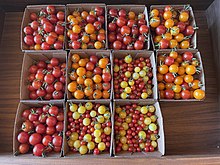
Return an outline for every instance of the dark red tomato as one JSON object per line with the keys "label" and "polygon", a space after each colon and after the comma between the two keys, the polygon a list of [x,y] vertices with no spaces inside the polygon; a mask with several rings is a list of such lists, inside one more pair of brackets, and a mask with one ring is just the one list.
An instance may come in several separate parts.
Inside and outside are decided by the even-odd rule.
{"label": "dark red tomato", "polygon": [[121,41],[115,40],[117,41],[114,41],[113,45],[113,49],[118,50],[120,50],[122,48],[122,44]]}
{"label": "dark red tomato", "polygon": [[97,35],[97,40],[101,42],[105,42],[105,34],[103,33],[101,33]]}
{"label": "dark red tomato", "polygon": [[53,66],[58,66],[59,64],[59,60],[57,58],[53,58],[50,60],[50,64]]}
{"label": "dark red tomato", "polygon": [[56,40],[57,39],[52,36],[47,36],[46,39],[46,43],[48,43],[50,45],[54,44]]}
{"label": "dark red tomato", "polygon": [[103,89],[105,90],[109,90],[111,86],[112,85],[108,82],[104,82],[102,85]]}
{"label": "dark red tomato", "polygon": [[63,74],[59,79],[59,81],[63,83],[64,84],[65,84],[65,80],[66,82],[65,77]]}
{"label": "dark red tomato", "polygon": [[116,40],[117,40],[121,42],[123,41],[123,37],[121,33],[118,33],[116,36]]}
{"label": "dark red tomato", "polygon": [[147,40],[147,38],[143,35],[139,35],[138,40],[144,42],[148,41]]}
{"label": "dark red tomato", "polygon": [[54,116],[58,116],[57,115],[59,111],[59,108],[56,106],[51,106],[48,111],[50,115]]}
{"label": "dark red tomato", "polygon": [[23,111],[22,116],[25,120],[27,119],[31,112],[29,109],[27,109]]}
{"label": "dark red tomato", "polygon": [[56,130],[55,130],[54,126],[48,126],[46,129],[46,134],[50,135],[54,134]]}
{"label": "dark red tomato", "polygon": [[72,46],[73,49],[78,49],[82,46],[81,45],[79,41],[73,41],[71,46]]}
{"label": "dark red tomato", "polygon": [[177,26],[180,30],[180,32],[184,32],[186,28],[186,27],[185,23],[181,22],[179,22],[178,21]]}
{"label": "dark red tomato", "polygon": [[50,50],[50,46],[47,42],[43,42],[41,45],[41,49],[44,50]]}
{"label": "dark red tomato", "polygon": [[47,93],[53,93],[53,92],[55,89],[53,85],[51,84],[50,84],[46,86],[46,89],[45,89]]}
{"label": "dark red tomato", "polygon": [[147,25],[141,25],[139,29],[140,34],[147,34],[149,30],[149,29]]}
{"label": "dark red tomato", "polygon": [[116,22],[117,26],[121,27],[125,25],[127,22],[126,18],[122,17],[118,17],[118,18]]}
{"label": "dark red tomato", "polygon": [[168,89],[164,91],[165,93],[164,94],[166,99],[173,99],[174,97],[174,91],[170,89]]}
{"label": "dark red tomato", "polygon": [[52,97],[55,99],[62,99],[63,97],[64,96],[62,91],[58,91],[56,90],[52,93]]}
{"label": "dark red tomato", "polygon": [[57,17],[59,21],[64,21],[65,15],[63,11],[59,11],[58,13],[57,11]]}
{"label": "dark red tomato", "polygon": [[40,116],[34,112],[32,113],[30,113],[28,117],[29,120],[33,122],[33,121],[37,121],[38,120],[38,116]]}
{"label": "dark red tomato", "polygon": [[195,30],[194,30],[193,26],[187,26],[185,30],[185,34],[186,36],[190,36],[194,34]]}
{"label": "dark red tomato", "polygon": [[173,58],[169,56],[168,55],[165,59],[164,64],[169,66],[173,64],[175,62],[174,58]]}
{"label": "dark red tomato", "polygon": [[79,39],[79,35],[76,33],[71,33],[70,36],[71,41],[77,41]]}
{"label": "dark red tomato", "polygon": [[42,140],[42,142],[44,146],[48,146],[50,142],[51,144],[52,141],[52,136],[48,135],[45,135]]}
{"label": "dark red tomato", "polygon": [[54,85],[55,90],[60,91],[62,90],[64,86],[63,85],[61,82],[56,82]]}
{"label": "dark red tomato", "polygon": [[26,144],[20,144],[18,148],[19,152],[19,153],[24,154],[28,152],[30,147],[29,144],[25,143]]}
{"label": "dark red tomato", "polygon": [[20,132],[17,137],[18,142],[23,143],[27,143],[29,138],[29,134],[26,132]]}
{"label": "dark red tomato", "polygon": [[25,45],[26,43],[29,47],[30,46],[34,45],[34,37],[31,35],[26,35],[24,38]]}
{"label": "dark red tomato", "polygon": [[92,71],[95,67],[95,64],[91,62],[88,62],[86,65],[86,70]]}
{"label": "dark red tomato", "polygon": [[97,8],[96,6],[94,10],[96,14],[96,16],[100,16],[104,14],[104,9],[101,7],[97,6]]}
{"label": "dark red tomato", "polygon": [[31,134],[29,138],[29,142],[31,145],[35,145],[41,142],[42,138],[42,136],[38,133],[35,133]]}
{"label": "dark red tomato", "polygon": [[144,43],[141,41],[137,40],[134,44],[134,49],[137,50],[142,50],[144,46]]}
{"label": "dark red tomato", "polygon": [[37,64],[38,69],[39,68],[41,68],[45,69],[46,67],[46,63],[43,61],[39,61]]}
{"label": "dark red tomato", "polygon": [[55,79],[53,75],[49,73],[45,75],[44,80],[47,84],[52,84],[53,83]]}
{"label": "dark red tomato", "polygon": [[159,25],[156,29],[156,33],[157,35],[161,35],[166,33],[166,27],[163,25]]}
{"label": "dark red tomato", "polygon": [[183,90],[189,90],[190,88],[188,83],[184,82],[183,83],[181,86]]}
{"label": "dark red tomato", "polygon": [[102,75],[102,78],[104,82],[109,82],[111,79],[111,74],[106,72],[107,73],[103,73]]}
{"label": "dark red tomato", "polygon": [[97,31],[100,30],[102,27],[102,23],[98,21],[95,21],[93,24],[93,25],[96,31],[97,29]]}
{"label": "dark red tomato", "polygon": [[59,67],[54,67],[53,72],[52,70],[52,75],[56,78],[60,77],[62,74],[62,73]]}
{"label": "dark red tomato", "polygon": [[86,18],[87,23],[94,23],[96,19],[95,16],[89,14]]}
{"label": "dark red tomato", "polygon": [[56,127],[56,131],[60,132],[63,131],[64,126],[63,123],[64,122],[57,122]]}
{"label": "dark red tomato", "polygon": [[134,50],[134,48],[132,44],[128,45],[127,46],[127,50]]}
{"label": "dark red tomato", "polygon": [[49,100],[52,99],[52,94],[51,93],[47,93],[44,97],[45,100]]}
{"label": "dark red tomato", "polygon": [[55,12],[55,7],[50,5],[46,7],[46,10],[48,14],[54,14]]}
{"label": "dark red tomato", "polygon": [[129,36],[125,36],[123,39],[123,43],[126,45],[128,45],[132,42],[132,38]]}
{"label": "dark red tomato", "polygon": [[46,121],[47,115],[43,113],[43,114],[40,115],[38,119],[40,123],[46,123]]}
{"label": "dark red tomato", "polygon": [[183,60],[186,61],[191,61],[193,57],[193,54],[190,52],[184,52],[183,56]]}
{"label": "dark red tomato", "polygon": [[98,16],[97,19],[97,20],[103,24],[105,23],[105,19],[104,16],[100,15],[102,16]]}
{"label": "dark red tomato", "polygon": [[43,29],[48,33],[54,30],[54,26],[49,22],[45,22],[43,25]]}
{"label": "dark red tomato", "polygon": [[119,16],[122,17],[126,17],[126,13],[127,15],[126,10],[122,9],[120,9],[118,13]]}
{"label": "dark red tomato", "polygon": [[53,46],[56,50],[62,49],[63,47],[63,42],[59,41],[56,41]]}
{"label": "dark red tomato", "polygon": [[94,155],[99,155],[100,153],[99,149],[97,148],[95,148],[93,152]]}
{"label": "dark red tomato", "polygon": [[127,25],[130,29],[131,28],[137,24],[137,21],[135,20],[128,20]]}
{"label": "dark red tomato", "polygon": [[34,12],[30,14],[30,19],[34,21],[35,19],[36,21],[38,17],[36,13],[34,13]]}
{"label": "dark red tomato", "polygon": [[143,19],[139,19],[138,22],[138,26],[140,27],[142,25],[146,25],[146,20],[142,18]]}
{"label": "dark red tomato", "polygon": [[131,33],[131,29],[127,26],[122,26],[120,30],[120,31],[122,35],[122,36],[127,35],[129,35]]}
{"label": "dark red tomato", "polygon": [[34,30],[29,26],[25,26],[27,27],[24,27],[24,32],[26,35],[30,35],[33,34]]}
{"label": "dark red tomato", "polygon": [[169,46],[169,41],[165,39],[162,39],[159,43],[160,50],[161,49],[167,49]]}
{"label": "dark red tomato", "polygon": [[55,26],[55,32],[59,35],[63,35],[64,33],[64,27],[58,24]]}
{"label": "dark red tomato", "polygon": [[164,76],[164,81],[166,81],[168,83],[172,83],[174,80],[175,79],[173,74],[171,73],[166,73]]}
{"label": "dark red tomato", "polygon": [[47,17],[49,21],[53,24],[56,24],[58,20],[56,16],[57,15],[51,14],[53,15],[50,15]]}
{"label": "dark red tomato", "polygon": [[132,32],[131,32],[133,36],[131,37],[135,37],[139,34],[139,30],[137,26],[133,26],[132,28]]}
{"label": "dark red tomato", "polygon": [[97,64],[98,60],[98,57],[94,55],[91,55],[89,59],[91,63],[92,62],[93,64]]}
{"label": "dark red tomato", "polygon": [[57,121],[57,120],[54,116],[50,116],[46,119],[46,123],[48,126],[52,126],[51,127],[56,125]]}
{"label": "dark red tomato", "polygon": [[46,128],[45,125],[41,124],[38,124],[35,129],[36,133],[43,134],[46,132]]}
{"label": "dark red tomato", "polygon": [[96,74],[101,75],[102,73],[102,69],[100,67],[96,67],[93,72],[95,73],[93,74]]}
{"label": "dark red tomato", "polygon": [[111,8],[109,11],[109,15],[112,17],[117,17],[119,15],[117,14],[118,12],[116,8]]}
{"label": "dark red tomato", "polygon": [[181,98],[184,99],[190,99],[191,98],[191,94],[189,90],[182,90],[180,94]]}
{"label": "dark red tomato", "polygon": [[43,97],[47,94],[46,93],[45,89],[39,88],[41,89],[37,89],[36,93],[38,97]]}
{"label": "dark red tomato", "polygon": [[33,91],[29,93],[29,98],[33,100],[36,100],[38,97],[35,91]]}
{"label": "dark red tomato", "polygon": [[37,73],[38,67],[35,65],[31,65],[29,69],[29,72],[33,74]]}
{"label": "dark red tomato", "polygon": [[60,136],[55,136],[52,141],[52,144],[57,147],[60,147],[62,144],[62,137]]}
{"label": "dark red tomato", "polygon": [[57,120],[60,121],[64,121],[64,116],[63,112],[59,112],[57,115]]}
{"label": "dark red tomato", "polygon": [[22,123],[22,129],[24,132],[28,132],[32,131],[34,127],[33,123],[28,120],[26,120],[26,121]]}
{"label": "dark red tomato", "polygon": [[33,23],[32,21],[30,25],[31,27],[35,32],[38,28],[39,24],[37,21],[33,21]]}
{"label": "dark red tomato", "polygon": [[36,156],[44,156],[43,153],[45,149],[44,145],[40,143],[41,144],[36,144],[33,149],[33,154]]}

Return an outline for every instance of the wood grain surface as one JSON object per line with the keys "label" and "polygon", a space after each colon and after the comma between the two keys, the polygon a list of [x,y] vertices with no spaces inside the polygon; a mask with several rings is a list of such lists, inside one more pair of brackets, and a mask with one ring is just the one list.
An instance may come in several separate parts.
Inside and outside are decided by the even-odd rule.
{"label": "wood grain surface", "polygon": [[197,23],[200,28],[198,35],[198,47],[202,55],[206,78],[206,99],[204,102],[172,103],[161,102],[161,109],[163,114],[164,120],[166,151],[166,156],[156,159],[129,159],[129,161],[124,159],[111,159],[106,160],[96,159],[87,160],[83,159],[66,159],[66,158],[51,160],[53,159],[41,159],[31,158],[25,159],[12,157],[12,138],[14,119],[19,99],[19,94],[20,74],[23,54],[20,50],[20,27],[22,16],[22,12],[10,12],[5,14],[5,20],[0,49],[0,133],[0,164],[30,164],[34,160],[36,164],[50,163],[55,164],[67,164],[71,162],[71,164],[86,164],[90,161],[90,164],[100,164],[104,162],[106,164],[134,164],[138,163],[142,164],[146,162],[162,164],[174,164],[182,162],[188,164],[192,163],[201,164],[208,164],[210,161],[214,164],[219,164],[220,158],[216,155],[220,153],[220,114],[217,97],[218,95],[216,85],[217,87],[216,74],[218,74],[214,68],[214,61],[213,54],[210,43],[210,39],[205,16],[205,12],[201,11],[195,11]]}

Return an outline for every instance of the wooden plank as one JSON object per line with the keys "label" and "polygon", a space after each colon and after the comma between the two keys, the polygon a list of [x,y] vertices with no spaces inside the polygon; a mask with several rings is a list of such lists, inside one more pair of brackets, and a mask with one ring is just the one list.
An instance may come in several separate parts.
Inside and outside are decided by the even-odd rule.
{"label": "wooden plank", "polygon": [[4,24],[5,12],[1,6],[0,9],[0,23],[1,21],[0,28],[0,43],[1,45],[1,40],[3,28]]}
{"label": "wooden plank", "polygon": [[[169,0],[158,1],[152,0],[147,0],[149,1],[141,0],[134,1],[130,0],[131,1],[126,0],[116,1],[118,0],[106,1],[97,0],[94,2],[98,3],[115,4],[143,4],[148,6],[151,4],[186,4],[190,3],[196,10],[204,10],[214,1],[212,0],[208,0],[204,1],[198,0],[190,0],[192,1],[184,0],[179,1]],[[29,1],[21,0],[8,0],[6,1],[0,1],[0,6],[3,6],[5,10],[10,11],[23,11],[26,5],[35,4],[59,4],[78,3],[88,3],[88,1],[84,0],[74,0],[76,1],[66,0],[58,1],[50,0],[44,1],[46,0],[37,0],[39,1],[33,0],[27,0]]]}

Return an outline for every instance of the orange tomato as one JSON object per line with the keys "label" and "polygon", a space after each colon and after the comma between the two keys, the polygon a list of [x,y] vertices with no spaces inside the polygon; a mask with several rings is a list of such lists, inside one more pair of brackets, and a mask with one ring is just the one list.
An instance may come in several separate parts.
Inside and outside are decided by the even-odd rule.
{"label": "orange tomato", "polygon": [[150,16],[153,17],[157,17],[159,14],[159,10],[158,9],[154,9],[150,12]]}
{"label": "orange tomato", "polygon": [[102,96],[105,100],[106,99],[110,98],[110,93],[106,90],[104,90],[102,94]]}
{"label": "orange tomato", "polygon": [[70,23],[72,26],[80,24],[79,23],[79,21],[75,18],[73,17],[70,21]]}
{"label": "orange tomato", "polygon": [[102,27],[99,31],[99,34],[102,34],[100,33],[105,34],[105,31]]}
{"label": "orange tomato", "polygon": [[160,82],[164,81],[163,80],[163,75],[159,73],[157,73],[157,80]]}
{"label": "orange tomato", "polygon": [[77,99],[83,99],[84,97],[84,92],[80,90],[76,90],[74,93],[74,97]]}
{"label": "orange tomato", "polygon": [[163,36],[162,35],[163,39],[165,39],[169,41],[172,39],[172,35],[171,34],[167,32],[167,34],[166,32]]}
{"label": "orange tomato", "polygon": [[86,11],[84,11],[81,13],[81,17],[84,19],[86,19],[86,17],[90,14]]}
{"label": "orange tomato", "polygon": [[103,69],[106,68],[107,65],[109,61],[109,59],[105,57],[101,59],[100,59],[98,63],[99,67]]}
{"label": "orange tomato", "polygon": [[82,77],[78,77],[76,81],[77,81],[77,83],[81,85],[84,84],[84,80],[86,80]]}
{"label": "orange tomato", "polygon": [[179,33],[179,34],[175,36],[175,38],[177,41],[178,42],[182,42],[184,38],[184,35],[181,33]]}
{"label": "orange tomato", "polygon": [[172,88],[174,85],[174,83],[166,83],[165,86],[166,89],[172,89]]}
{"label": "orange tomato", "polygon": [[166,21],[167,20],[172,18],[172,12],[170,11],[165,11],[163,15],[163,17]]}
{"label": "orange tomato", "polygon": [[63,42],[64,40],[64,35],[59,35],[58,38],[59,41]]}
{"label": "orange tomato", "polygon": [[69,76],[70,79],[74,81],[76,80],[78,76],[77,75],[75,71],[72,71]]}
{"label": "orange tomato", "polygon": [[96,36],[97,37],[95,33],[91,34],[90,35],[90,39],[92,40],[96,40]]}
{"label": "orange tomato", "polygon": [[150,26],[154,28],[158,27],[160,24],[160,18],[155,16],[156,17],[152,17],[150,20]]}
{"label": "orange tomato", "polygon": [[177,76],[176,78],[175,76],[174,83],[177,85],[181,85],[183,82],[183,78],[179,76]]}
{"label": "orange tomato", "polygon": [[96,84],[101,83],[102,79],[103,78],[99,75],[95,75],[93,78],[93,80]]}
{"label": "orange tomato", "polygon": [[87,79],[88,78],[92,78],[93,72],[91,71],[87,71],[86,74]]}
{"label": "orange tomato", "polygon": [[95,89],[100,90],[104,89],[103,88],[103,87],[101,83],[97,83],[96,85],[95,83]]}
{"label": "orange tomato", "polygon": [[95,90],[93,94],[93,98],[96,99],[100,99],[102,96],[102,92],[99,90]]}
{"label": "orange tomato", "polygon": [[86,43],[82,43],[81,46],[82,49],[87,49],[88,45]]}
{"label": "orange tomato", "polygon": [[185,68],[181,66],[180,65],[178,72],[176,72],[180,75],[183,75],[185,72]]}
{"label": "orange tomato", "polygon": [[73,35],[73,31],[70,29],[68,29],[67,35],[69,38],[72,33]]}
{"label": "orange tomato", "polygon": [[74,25],[72,29],[73,32],[79,34],[81,31],[81,27],[78,25]]}
{"label": "orange tomato", "polygon": [[170,39],[169,46],[171,49],[176,48],[177,48],[178,44],[178,42],[174,39],[172,39],[171,41]]}
{"label": "orange tomato", "polygon": [[180,48],[183,49],[187,49],[191,46],[190,45],[189,41],[182,41],[180,44]]}
{"label": "orange tomato", "polygon": [[77,89],[77,85],[76,81],[72,81],[72,82],[68,84],[68,91],[73,92],[75,92]]}
{"label": "orange tomato", "polygon": [[84,76],[86,73],[86,69],[82,67],[79,67],[76,71],[77,75],[80,76]]}
{"label": "orange tomato", "polygon": [[86,59],[80,59],[79,62],[78,62],[80,67],[85,67],[87,62]]}
{"label": "orange tomato", "polygon": [[160,90],[164,90],[165,86],[164,83],[160,82],[158,85],[158,89]]}
{"label": "orange tomato", "polygon": [[189,17],[189,16],[188,12],[182,11],[184,12],[181,12],[179,16],[179,20],[182,22],[184,22],[188,21]]}
{"label": "orange tomato", "polygon": [[171,57],[175,59],[178,57],[178,53],[174,51],[171,51],[169,55]]}
{"label": "orange tomato", "polygon": [[75,69],[79,68],[79,64],[77,63],[72,63],[72,68]]}
{"label": "orange tomato", "polygon": [[77,54],[73,54],[71,58],[72,62],[76,63],[79,62],[80,58],[81,57]]}
{"label": "orange tomato", "polygon": [[94,47],[97,49],[101,49],[102,47],[102,43],[99,41],[97,41],[94,43]]}
{"label": "orange tomato", "polygon": [[128,14],[128,18],[132,20],[134,20],[136,15],[135,14],[133,11],[130,11]]}
{"label": "orange tomato", "polygon": [[170,28],[174,26],[174,21],[172,19],[168,19],[164,22],[166,23],[164,24],[166,28]]}
{"label": "orange tomato", "polygon": [[68,15],[67,20],[69,23],[73,17],[74,19],[74,16],[72,15]]}
{"label": "orange tomato", "polygon": [[93,83],[92,79],[88,78],[86,78],[84,82],[84,85],[88,87],[89,85],[90,87],[94,84]]}
{"label": "orange tomato", "polygon": [[89,97],[89,96],[93,95],[93,89],[89,86],[87,86],[84,90],[85,95]]}
{"label": "orange tomato", "polygon": [[82,42],[87,43],[91,40],[90,39],[88,35],[83,35],[82,38]]}
{"label": "orange tomato", "polygon": [[90,23],[88,23],[85,27],[85,32],[88,34],[92,34],[96,31],[95,30],[94,26]]}
{"label": "orange tomato", "polygon": [[162,36],[160,35],[158,35],[154,37],[154,43],[158,43],[162,40]]}
{"label": "orange tomato", "polygon": [[41,50],[41,45],[40,44],[36,44],[34,47],[35,50]]}
{"label": "orange tomato", "polygon": [[75,17],[80,16],[80,12],[77,10],[76,10],[71,14]]}

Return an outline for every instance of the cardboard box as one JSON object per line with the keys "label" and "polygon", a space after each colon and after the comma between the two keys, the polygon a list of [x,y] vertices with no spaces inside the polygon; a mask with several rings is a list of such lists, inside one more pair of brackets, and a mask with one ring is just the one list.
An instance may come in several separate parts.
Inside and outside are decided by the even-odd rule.
{"label": "cardboard box", "polygon": [[[156,67],[154,53],[153,51],[149,51],[141,50],[140,51],[134,50],[116,50],[112,52],[112,57],[114,62],[114,58],[116,58],[116,57],[120,59],[121,59],[128,55],[129,54],[131,55],[133,59],[135,59],[141,57],[150,57],[153,76],[152,82],[153,88],[152,87],[153,92],[152,97],[145,99],[139,99],[136,101],[145,101],[149,100],[154,101],[158,99],[157,84]],[[119,101],[123,101],[123,99],[115,99],[116,102],[116,100]],[[113,99],[114,97],[114,92],[113,94]],[[127,100],[132,100],[130,99],[129,99]]]}
{"label": "cardboard box", "polygon": [[[101,105],[105,105],[110,108],[111,118],[112,126],[111,139],[110,144],[111,144],[110,148],[109,153],[107,152],[103,152],[98,155],[90,154],[81,155],[80,153],[74,153],[70,151],[69,152],[69,147],[68,147],[66,134],[64,134],[63,143],[63,154],[65,158],[108,158],[113,155],[112,150],[113,152],[113,145],[112,147],[113,141],[113,122],[114,118],[113,114],[112,105],[110,101],[102,100],[91,100],[88,102],[103,104]],[[74,103],[78,104],[81,103],[85,103],[89,101],[83,100],[76,100],[72,101],[68,100],[66,103],[66,110],[64,114],[64,119],[65,117],[64,124],[64,132],[68,131],[67,130],[68,121],[67,119],[67,115],[69,108],[69,103]]]}
{"label": "cardboard box", "polygon": [[[88,12],[98,6],[103,8],[104,10],[105,23],[104,27],[106,38],[105,47],[101,49],[106,49],[108,45],[107,36],[107,20],[106,9],[106,5],[103,3],[79,3],[77,4],[67,4],[66,7],[66,19],[70,13],[71,14],[73,11],[78,10],[80,12],[84,11],[84,10]],[[70,40],[66,35],[65,46],[66,50],[71,50],[69,49],[74,50],[71,48],[69,48],[68,43],[69,39]],[[98,49],[93,48],[96,50]],[[67,24],[67,19],[66,22]],[[67,25],[66,28],[67,30]]]}
{"label": "cardboard box", "polygon": [[[205,75],[203,67],[202,60],[200,52],[196,49],[192,50],[193,49],[179,49],[178,48],[177,53],[182,55],[183,53],[187,51],[193,53],[193,56],[196,57],[199,62],[199,66],[201,70],[201,72],[199,74],[195,75],[196,77],[197,78],[201,81],[203,85],[200,89],[203,89],[201,90],[205,91]],[[201,100],[193,99],[182,99],[178,100],[172,99],[160,99],[159,91],[158,89],[159,100],[162,101],[203,101],[205,98]],[[157,57],[161,54],[167,54],[167,55],[169,54],[171,50],[169,50],[161,49],[156,52],[156,57]]]}
{"label": "cardboard box", "polygon": [[[196,27],[197,27],[196,24],[196,23],[192,7],[188,4],[184,5],[169,5],[175,9],[180,10],[184,9],[185,6],[189,6],[189,9],[190,15],[189,19],[191,19],[190,24],[191,26]],[[197,30],[195,30],[195,32],[192,37],[191,39],[191,43],[190,44],[192,49],[196,49],[197,47]],[[151,10],[155,9],[163,10],[167,5],[151,5],[150,7],[150,11],[153,11]],[[154,51],[155,50],[156,50],[153,39],[154,34],[151,31],[151,38]]]}
{"label": "cardboard box", "polygon": [[[18,134],[21,132],[21,128],[22,124],[25,120],[23,120],[21,116],[22,116],[23,110],[35,107],[42,107],[49,104],[55,105],[63,109],[64,113],[65,111],[65,106],[64,102],[48,101],[36,102],[38,101],[31,101],[27,102],[20,102],[18,105],[17,111],[15,119],[14,127],[13,138],[13,154],[17,151],[18,151],[19,144],[20,144],[17,139]],[[62,145],[61,151],[60,153],[52,152],[46,154],[46,156],[51,157],[58,158],[62,156],[63,144]],[[31,148],[27,154],[19,154],[19,157],[26,158],[31,158],[29,157],[36,158],[40,158],[37,156],[33,156],[33,153]]]}
{"label": "cardboard box", "polygon": [[[29,67],[35,62],[41,60],[45,61],[49,60],[54,57],[58,59],[59,59],[60,62],[64,62],[67,63],[67,52],[65,51],[59,50],[61,51],[52,51],[48,50],[50,51],[26,51],[24,54],[23,62],[22,67],[21,75],[20,90],[20,99],[22,102],[26,100],[31,100],[29,97],[29,92],[27,88],[28,83],[28,79],[27,79],[30,73],[29,72]],[[58,101],[64,101],[65,97],[66,97],[64,92],[64,97],[63,99],[55,100]],[[53,101],[52,99],[51,101]]]}
{"label": "cardboard box", "polygon": [[[145,15],[145,19],[148,27],[150,27],[149,24],[147,7],[144,6],[146,5],[134,5],[128,4],[125,4],[121,5],[107,5],[107,14],[108,12],[111,8],[121,9],[125,9],[127,12],[131,11],[135,12],[136,15],[140,14],[138,13],[143,13]],[[147,37],[148,35],[148,40],[146,44],[145,42],[144,49],[145,49],[149,50],[150,48],[150,28],[148,33]]]}
{"label": "cardboard box", "polygon": [[[113,154],[115,157],[122,158],[137,158],[154,157],[160,157],[164,155],[165,153],[165,140],[163,124],[163,119],[159,103],[154,101],[130,101],[128,100],[123,102],[119,101],[114,101],[113,104],[113,115],[115,115],[115,109],[116,105],[128,105],[134,103],[135,103],[142,106],[145,105],[154,105],[156,109],[155,114],[158,118],[157,121],[158,127],[159,125],[159,130],[158,134],[160,137],[157,141],[158,145],[157,150],[156,150],[153,152],[139,152],[131,153],[127,151],[122,151],[118,153],[115,152],[116,145],[114,140],[113,145]],[[114,133],[113,131],[113,136],[115,136]],[[114,121],[113,124],[114,126]]]}
{"label": "cardboard box", "polygon": [[[67,76],[71,72],[71,67],[72,63],[71,58],[72,54],[77,54],[81,57],[88,57],[88,59],[91,55],[95,55],[100,58],[101,57],[104,55],[104,56],[109,57],[110,61],[110,67],[112,78],[111,83],[110,81],[111,85],[111,89],[110,98],[108,99],[104,99],[102,98],[98,100],[108,100],[112,99],[113,91],[113,62],[111,54],[112,53],[108,50],[96,50],[88,49],[86,50],[70,50],[69,54],[68,55],[67,72]],[[72,96],[71,92],[69,92],[67,88],[66,88],[67,98],[69,100],[77,100]],[[69,86],[68,85],[71,81],[69,77],[69,76],[66,77],[66,87]]]}
{"label": "cardboard box", "polygon": [[[31,24],[30,15],[33,12],[37,13],[38,12],[42,9],[47,9],[45,8],[49,5],[30,5],[26,7],[24,11],[23,16],[21,27],[21,49],[22,51],[29,50],[29,46],[28,46],[24,43],[24,39],[25,35],[23,31],[24,27],[28,25],[30,22]],[[65,12],[65,5],[53,5],[56,9],[56,11],[60,10],[64,12]],[[66,33],[64,29],[64,31],[64,41],[65,39],[65,35]],[[63,44],[63,50],[64,48],[64,42]]]}

